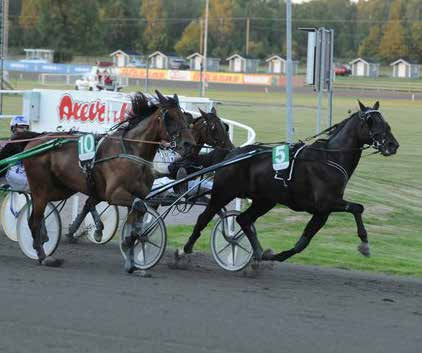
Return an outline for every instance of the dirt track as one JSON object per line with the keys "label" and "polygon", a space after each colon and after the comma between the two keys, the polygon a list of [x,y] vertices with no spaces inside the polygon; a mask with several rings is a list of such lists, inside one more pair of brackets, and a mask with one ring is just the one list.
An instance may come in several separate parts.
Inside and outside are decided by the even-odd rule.
{"label": "dirt track", "polygon": [[116,243],[100,247],[84,242],[72,245],[62,242],[56,254],[65,259],[64,267],[59,269],[40,267],[22,255],[17,245],[2,236],[0,240],[0,352],[161,352],[290,352],[323,352],[420,353],[422,345],[422,281],[336,270],[329,270],[285,264],[263,269],[256,274],[252,272],[231,274],[218,269],[207,254],[196,254],[188,270],[171,270],[167,265],[171,257],[165,258],[151,273],[151,278],[125,274],[122,269],[122,261]]}

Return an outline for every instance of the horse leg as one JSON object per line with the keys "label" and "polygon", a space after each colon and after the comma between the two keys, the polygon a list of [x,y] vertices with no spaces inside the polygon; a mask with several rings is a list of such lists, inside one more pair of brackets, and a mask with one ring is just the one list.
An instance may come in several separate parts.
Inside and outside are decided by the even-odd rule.
{"label": "horse leg", "polygon": [[294,247],[286,251],[264,258],[266,260],[280,261],[281,262],[286,260],[292,256],[303,251],[309,244],[314,235],[324,226],[328,218],[329,213],[324,213],[320,214],[314,214],[311,219],[308,223],[301,237],[295,245]]}
{"label": "horse leg", "polygon": [[141,199],[136,197],[122,188],[117,188],[108,199],[110,204],[116,204],[129,207],[130,209],[128,213],[126,225],[128,228],[123,237],[121,243],[122,249],[126,255],[125,266],[124,264],[125,269],[128,273],[132,273],[135,269],[134,252],[134,246],[138,235],[141,231],[143,215],[146,213],[146,203]]}
{"label": "horse leg", "polygon": [[265,214],[274,207],[276,203],[272,201],[262,200],[253,200],[252,205],[245,211],[236,217],[236,220],[246,235],[253,249],[253,255],[254,259],[260,261],[263,255],[263,249],[254,231],[253,233],[252,227],[253,223],[260,217]]}
{"label": "horse leg", "polygon": [[223,194],[221,194],[217,197],[212,194],[210,201],[203,213],[200,214],[194,227],[194,229],[183,249],[178,249],[176,252],[176,257],[184,256],[182,255],[187,254],[191,254],[193,251],[193,247],[196,242],[200,236],[202,231],[208,224],[217,213],[229,202],[234,198],[230,195],[226,196],[219,196]]}
{"label": "horse leg", "polygon": [[41,197],[35,197],[35,195],[32,195],[32,200],[33,202],[31,215],[28,221],[28,224],[30,228],[33,239],[33,247],[37,253],[39,263],[43,265],[54,267],[58,267],[62,265],[63,261],[62,259],[56,259],[52,257],[47,257],[42,244],[48,240],[47,232],[45,227],[44,218],[44,213],[47,203],[45,199]]}
{"label": "horse leg", "polygon": [[94,234],[94,238],[97,242],[101,242],[103,233],[104,225],[95,207],[95,205],[93,205],[90,210],[90,212],[93,218],[95,225],[96,228]]}
{"label": "horse leg", "polygon": [[122,241],[122,248],[126,255],[125,269],[128,273],[132,273],[135,269],[134,252],[134,247],[138,234],[140,234],[142,230],[142,220],[144,215],[146,211],[146,205],[143,200],[139,198],[135,198],[133,202],[127,218],[127,225],[129,228],[125,236]]}
{"label": "horse leg", "polygon": [[347,212],[353,214],[356,223],[357,229],[357,233],[361,241],[361,242],[358,246],[358,250],[363,256],[370,257],[370,248],[369,246],[367,232],[363,223],[362,214],[364,211],[364,206],[360,204],[346,201],[344,200],[339,200],[336,204],[332,211],[335,212]]}
{"label": "horse leg", "polygon": [[82,210],[81,213],[79,213],[75,219],[69,227],[68,233],[66,235],[67,238],[71,240],[75,240],[74,235],[79,228],[86,216],[90,210],[92,213],[92,208],[96,209],[95,208],[95,206],[98,202],[99,201],[95,201],[92,197],[89,197],[86,201]]}

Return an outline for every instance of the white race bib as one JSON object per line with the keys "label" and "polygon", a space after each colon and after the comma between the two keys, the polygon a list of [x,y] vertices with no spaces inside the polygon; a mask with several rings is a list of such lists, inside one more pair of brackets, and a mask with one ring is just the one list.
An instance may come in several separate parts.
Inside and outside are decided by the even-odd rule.
{"label": "white race bib", "polygon": [[92,160],[95,156],[96,149],[95,142],[95,138],[93,134],[85,134],[87,135],[82,135],[78,140],[78,148],[79,160],[83,162],[83,161],[87,161]]}
{"label": "white race bib", "polygon": [[289,166],[290,161],[289,158],[289,145],[287,144],[283,144],[285,145],[281,145],[273,147],[272,152],[272,159],[273,169],[276,171],[287,169]]}

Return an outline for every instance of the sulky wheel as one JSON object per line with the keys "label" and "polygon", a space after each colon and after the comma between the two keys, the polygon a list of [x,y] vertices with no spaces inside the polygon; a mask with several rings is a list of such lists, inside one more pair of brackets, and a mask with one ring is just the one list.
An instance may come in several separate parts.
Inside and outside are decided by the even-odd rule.
{"label": "sulky wheel", "polygon": [[[57,248],[61,235],[61,221],[59,213],[54,204],[48,202],[44,214],[44,220],[47,233],[49,240],[43,244],[44,249],[46,256],[52,255]],[[21,210],[17,219],[17,237],[19,245],[23,253],[30,258],[37,260],[38,258],[36,251],[33,247],[33,239],[28,223],[31,212],[30,203],[27,203]]]}
{"label": "sulky wheel", "polygon": [[0,210],[0,217],[4,232],[8,238],[14,241],[17,241],[17,234],[16,230],[17,226],[17,219],[20,211],[24,206],[26,204],[27,200],[26,196],[22,193],[14,192],[8,192],[4,198]]}
{"label": "sulky wheel", "polygon": [[[150,269],[158,263],[163,255],[166,247],[167,239],[167,233],[165,225],[159,214],[151,207],[147,206],[147,210],[143,217],[142,226],[142,230],[135,243],[134,254],[135,262],[135,266],[137,269],[144,270]],[[126,236],[126,232],[128,232],[129,228],[125,222],[121,235],[122,237]],[[126,258],[125,254],[120,245],[121,252],[124,258]]]}
{"label": "sulky wheel", "polygon": [[[233,211],[223,212],[213,229],[211,235],[211,248],[213,257],[219,266],[228,271],[239,271],[245,268],[249,263],[252,257],[253,251],[246,234],[242,230],[236,221],[236,217],[241,213],[239,211],[231,210]],[[256,228],[252,225],[252,230],[256,233]]]}
{"label": "sulky wheel", "polygon": [[104,226],[102,233],[102,238],[100,242],[95,240],[94,235],[96,229],[94,220],[91,214],[92,213],[88,213],[85,219],[85,226],[87,229],[87,238],[92,242],[96,244],[104,244],[109,242],[114,236],[117,231],[119,223],[119,215],[118,206],[110,205],[106,202],[101,202],[96,205],[96,209]]}

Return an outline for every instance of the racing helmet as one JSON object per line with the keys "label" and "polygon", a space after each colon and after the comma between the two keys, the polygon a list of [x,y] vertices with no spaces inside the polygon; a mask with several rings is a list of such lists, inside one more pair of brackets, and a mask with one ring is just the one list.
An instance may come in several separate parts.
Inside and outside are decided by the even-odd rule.
{"label": "racing helmet", "polygon": [[22,115],[16,115],[10,122],[10,127],[12,131],[18,126],[26,126],[29,128],[30,125],[29,120]]}

